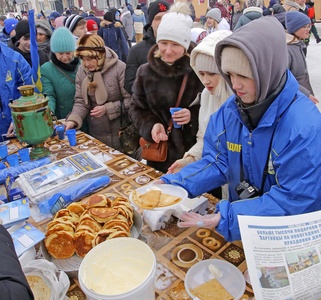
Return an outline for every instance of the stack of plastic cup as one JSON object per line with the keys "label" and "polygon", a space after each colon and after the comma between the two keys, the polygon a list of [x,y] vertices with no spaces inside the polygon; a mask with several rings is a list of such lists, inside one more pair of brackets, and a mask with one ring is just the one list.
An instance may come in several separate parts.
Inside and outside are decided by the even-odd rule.
{"label": "stack of plastic cup", "polygon": [[18,151],[20,158],[21,162],[28,162],[30,161],[29,148],[25,148],[18,150]]}
{"label": "stack of plastic cup", "polygon": [[66,131],[66,135],[67,135],[70,146],[76,146],[76,130],[74,129],[70,129]]}
{"label": "stack of plastic cup", "polygon": [[58,139],[60,140],[64,140],[65,136],[65,126],[63,125],[56,125],[55,127],[57,135],[58,135]]}
{"label": "stack of plastic cup", "polygon": [[14,167],[19,166],[20,162],[19,164],[19,158],[18,154],[10,154],[12,155],[8,155],[7,158],[6,157],[8,164],[9,162],[10,167]]}
{"label": "stack of plastic cup", "polygon": [[7,157],[8,155],[8,149],[6,143],[0,143],[0,158],[3,159]]}

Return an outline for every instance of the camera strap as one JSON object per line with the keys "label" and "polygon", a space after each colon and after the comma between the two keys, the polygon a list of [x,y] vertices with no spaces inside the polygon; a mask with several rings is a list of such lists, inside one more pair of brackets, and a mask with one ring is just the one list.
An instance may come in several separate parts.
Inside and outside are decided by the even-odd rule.
{"label": "camera strap", "polygon": [[[260,196],[262,196],[266,179],[268,172],[268,167],[272,145],[273,140],[274,136],[278,123],[285,113],[296,99],[296,96],[295,96],[288,106],[278,118],[276,122],[275,123],[270,141],[266,162],[263,173],[261,185],[260,190]],[[242,149],[241,151],[240,162],[240,180],[241,182],[245,180],[243,165],[242,153]]]}

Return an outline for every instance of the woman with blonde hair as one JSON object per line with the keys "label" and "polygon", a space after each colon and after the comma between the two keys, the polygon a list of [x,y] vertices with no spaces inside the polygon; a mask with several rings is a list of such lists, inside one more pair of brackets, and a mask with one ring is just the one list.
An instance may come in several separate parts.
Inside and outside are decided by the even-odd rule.
{"label": "woman with blonde hair", "polygon": [[211,115],[217,111],[225,101],[232,93],[232,92],[227,83],[219,72],[218,68],[215,62],[214,52],[215,50],[216,44],[232,33],[230,30],[222,30],[212,33],[204,38],[201,43],[194,48],[191,54],[191,65],[205,87],[201,95],[201,107],[199,113],[199,129],[197,135],[197,141],[195,145],[186,152],[183,158],[178,160],[168,169],[168,173],[175,173],[188,164],[201,159],[202,155],[204,135]]}
{"label": "woman with blonde hair", "polygon": [[[140,66],[137,72],[136,79],[132,88],[133,92],[130,110],[130,116],[135,126],[139,131],[140,135],[149,142],[159,143],[161,141],[167,141],[168,145],[167,159],[163,162],[147,161],[147,164],[165,173],[171,165],[185,153],[196,141],[196,134],[198,130],[198,119],[199,105],[198,101],[194,102],[197,95],[202,89],[202,84],[193,70],[190,65],[190,54],[195,45],[191,40],[191,30],[193,22],[190,16],[190,11],[188,3],[177,2],[171,6],[168,13],[163,16],[157,31],[157,37],[156,44],[150,50],[148,54],[147,63]],[[182,128],[173,128],[168,135],[167,129],[171,119],[170,108],[175,107],[184,76],[188,75],[187,82],[179,105],[182,109],[174,114],[173,119]]]}

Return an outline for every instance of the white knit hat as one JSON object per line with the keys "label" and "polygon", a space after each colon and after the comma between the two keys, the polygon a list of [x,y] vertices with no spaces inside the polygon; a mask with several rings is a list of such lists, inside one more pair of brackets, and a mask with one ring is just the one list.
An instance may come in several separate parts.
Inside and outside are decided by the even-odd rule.
{"label": "white knit hat", "polygon": [[168,40],[176,42],[183,46],[187,50],[189,47],[191,40],[191,29],[193,25],[193,21],[190,15],[190,10],[189,5],[185,2],[175,2],[171,7],[168,13],[163,16],[160,24],[157,30],[157,44],[161,40]]}
{"label": "white knit hat", "polygon": [[214,54],[216,45],[225,38],[232,34],[232,32],[228,30],[221,30],[212,33],[203,39],[201,43],[200,43],[192,50],[190,60],[190,65],[194,70],[196,74],[201,71],[205,71],[220,74],[214,58]]}
{"label": "white knit hat", "polygon": [[229,46],[225,47],[224,47],[221,53],[221,68],[224,74],[233,73],[238,74],[248,78],[252,78],[253,80],[253,74],[250,65],[249,60],[241,49],[235,47]]}
{"label": "white knit hat", "polygon": [[206,17],[209,17],[213,19],[217,22],[219,23],[222,20],[221,11],[219,8],[214,8],[210,10],[209,10],[206,15]]}

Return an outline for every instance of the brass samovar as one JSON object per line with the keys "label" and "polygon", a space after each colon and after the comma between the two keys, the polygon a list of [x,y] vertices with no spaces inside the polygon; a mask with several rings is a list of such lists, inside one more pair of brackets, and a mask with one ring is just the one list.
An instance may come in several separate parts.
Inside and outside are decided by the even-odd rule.
{"label": "brass samovar", "polygon": [[52,135],[54,130],[52,117],[50,111],[48,104],[49,99],[47,97],[40,94],[34,94],[34,85],[25,85],[18,88],[22,96],[18,99],[13,101],[9,104],[12,113],[12,117],[15,127],[15,132],[18,139],[33,146],[29,156],[33,159],[36,159],[47,156],[50,152],[47,148],[44,147],[44,142]]}

